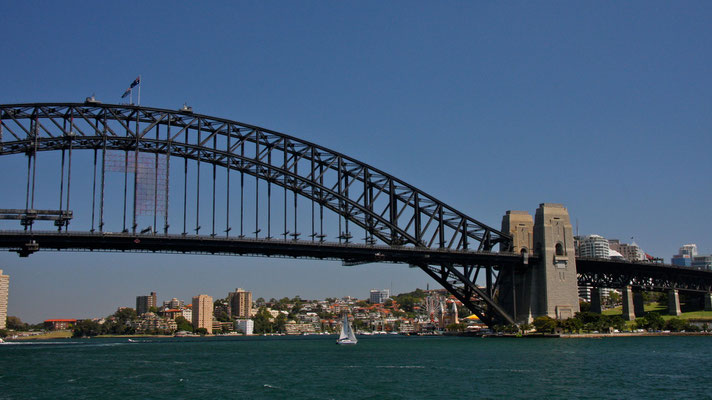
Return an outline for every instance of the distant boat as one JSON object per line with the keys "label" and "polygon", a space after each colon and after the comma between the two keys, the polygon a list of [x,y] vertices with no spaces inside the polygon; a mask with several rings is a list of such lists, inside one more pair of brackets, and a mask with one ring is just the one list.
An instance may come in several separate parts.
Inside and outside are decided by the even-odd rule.
{"label": "distant boat", "polygon": [[345,312],[344,314],[341,329],[340,335],[336,342],[336,343],[341,345],[344,344],[353,344],[353,345],[357,344],[357,340],[354,333],[352,328],[348,320],[348,316]]}

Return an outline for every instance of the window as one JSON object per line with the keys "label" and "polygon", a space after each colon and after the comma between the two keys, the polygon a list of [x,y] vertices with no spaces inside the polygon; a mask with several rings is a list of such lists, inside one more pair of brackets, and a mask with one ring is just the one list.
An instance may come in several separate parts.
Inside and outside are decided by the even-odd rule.
{"label": "window", "polygon": [[555,247],[556,255],[557,256],[564,256],[564,251],[563,246],[561,243],[557,243]]}

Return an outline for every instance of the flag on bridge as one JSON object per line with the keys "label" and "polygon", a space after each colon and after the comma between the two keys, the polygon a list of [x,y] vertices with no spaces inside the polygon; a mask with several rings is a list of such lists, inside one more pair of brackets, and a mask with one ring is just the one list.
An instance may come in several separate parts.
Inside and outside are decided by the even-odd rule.
{"label": "flag on bridge", "polygon": [[126,90],[121,97],[121,98],[125,98],[126,97],[131,93],[131,89],[130,88]]}
{"label": "flag on bridge", "polygon": [[132,89],[136,86],[140,84],[140,75],[131,83],[130,88],[131,89]]}

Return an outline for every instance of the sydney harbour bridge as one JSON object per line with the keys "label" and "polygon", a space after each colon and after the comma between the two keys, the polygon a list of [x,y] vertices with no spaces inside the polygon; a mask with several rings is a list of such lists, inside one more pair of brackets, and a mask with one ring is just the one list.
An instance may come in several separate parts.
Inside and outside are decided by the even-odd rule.
{"label": "sydney harbour bridge", "polygon": [[90,98],[85,103],[43,103],[0,105],[0,165],[21,165],[3,173],[23,177],[23,185],[4,186],[0,202],[0,247],[26,257],[37,251],[107,251],[221,254],[339,260],[348,265],[376,262],[405,264],[419,268],[445,288],[488,325],[521,323],[543,314],[563,319],[578,311],[577,285],[623,289],[626,302],[632,290],[670,290],[676,300],[678,290],[701,293],[712,308],[712,272],[659,264],[575,258],[568,213],[561,205],[541,204],[535,218],[521,213],[506,213],[501,229],[493,228],[397,178],[349,156],[285,134],[231,120],[194,113],[189,107],[171,110],[129,105],[102,104]]}

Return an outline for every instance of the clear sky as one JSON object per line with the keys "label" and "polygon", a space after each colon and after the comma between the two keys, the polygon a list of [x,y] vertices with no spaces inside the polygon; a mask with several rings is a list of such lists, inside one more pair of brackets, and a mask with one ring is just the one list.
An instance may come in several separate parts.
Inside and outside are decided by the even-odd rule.
{"label": "clear sky", "polygon": [[[668,259],[684,243],[696,243],[703,254],[712,252],[711,222],[712,72],[712,2],[700,1],[420,2],[416,1],[308,2],[43,2],[3,2],[0,24],[1,68],[0,103],[81,101],[92,93],[101,101],[114,104],[138,73],[143,77],[141,105],[177,109],[186,101],[197,112],[267,127],[340,151],[398,177],[483,222],[498,228],[506,209],[534,211],[541,202],[565,203],[581,234],[598,234],[627,241],[632,237],[647,253]],[[119,306],[135,306],[135,296],[157,290],[160,301],[206,293],[219,298],[238,287],[253,291],[253,297],[301,296],[307,298],[348,295],[365,298],[370,288],[392,288],[397,293],[434,284],[421,271],[393,265],[342,267],[339,263],[258,258],[123,254],[41,253],[24,259],[0,253],[0,268],[11,276],[9,313],[32,323],[54,317],[93,317],[109,315]],[[0,177],[0,208],[23,207],[12,202],[14,192],[24,191],[6,174]],[[1,159],[5,172],[14,169]]]}

